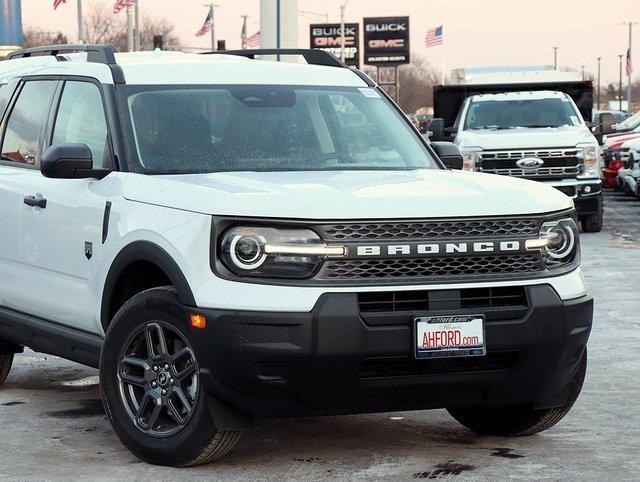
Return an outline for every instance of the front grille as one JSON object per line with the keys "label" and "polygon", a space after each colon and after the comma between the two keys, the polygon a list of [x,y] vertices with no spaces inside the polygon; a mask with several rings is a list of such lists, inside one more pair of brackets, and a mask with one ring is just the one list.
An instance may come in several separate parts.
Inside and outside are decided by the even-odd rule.
{"label": "front grille", "polygon": [[537,219],[518,219],[500,218],[502,219],[454,220],[413,221],[382,223],[350,223],[315,226],[318,232],[325,241],[368,240],[384,239],[388,240],[399,239],[435,239],[459,237],[493,237],[500,236],[537,235],[540,224]]}
{"label": "front grille", "polygon": [[481,256],[426,258],[370,259],[364,260],[328,260],[318,275],[317,279],[336,280],[365,279],[380,279],[466,276],[514,273],[539,271],[545,269],[539,254],[515,254],[513,255]]}
{"label": "front grille", "polygon": [[412,377],[439,374],[491,371],[505,370],[514,366],[519,358],[519,351],[500,351],[498,352],[488,352],[486,356],[480,357],[470,357],[448,358],[425,360],[415,360],[409,357],[405,356],[366,359],[362,364],[358,374],[361,380],[400,377]]}
{"label": "front grille", "polygon": [[[505,150],[484,151],[479,154],[478,170],[482,172],[528,178],[537,178],[544,177],[551,178],[574,177],[581,173],[582,167],[581,149],[573,148],[562,149]],[[517,165],[518,160],[529,157],[541,159],[545,163],[537,168],[522,168]]]}
{"label": "front grille", "polygon": [[506,287],[472,288],[457,290],[432,290],[373,292],[363,292],[358,294],[358,302],[361,313],[368,313],[448,310],[453,309],[479,309],[486,310],[494,308],[526,308],[528,304],[525,288],[520,286],[508,286]]}

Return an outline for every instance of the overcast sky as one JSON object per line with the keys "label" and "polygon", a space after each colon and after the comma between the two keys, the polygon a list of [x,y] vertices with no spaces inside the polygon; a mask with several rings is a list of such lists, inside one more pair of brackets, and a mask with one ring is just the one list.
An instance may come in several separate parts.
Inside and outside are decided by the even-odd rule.
{"label": "overcast sky", "polygon": [[[423,39],[428,28],[443,24],[445,28],[445,63],[447,72],[450,68],[504,65],[532,65],[553,64],[553,45],[559,46],[559,64],[579,70],[584,63],[588,72],[596,72],[596,57],[602,57],[602,78],[607,81],[618,81],[618,54],[626,53],[628,29],[621,23],[628,20],[640,21],[640,0],[349,0],[346,21],[358,22],[365,16],[409,15],[411,19],[411,45],[416,54],[427,57],[436,67],[441,68],[441,47],[425,48]],[[207,11],[203,4],[210,0],[140,0],[143,12],[166,18],[175,24],[176,32],[185,46],[208,48],[209,37],[198,38],[194,35],[204,21]],[[227,40],[227,48],[240,48],[241,15],[249,14],[249,36],[259,29],[259,0],[214,0],[218,4],[216,36]],[[72,38],[76,37],[75,0],[70,0],[53,12],[53,0],[23,0],[23,24],[51,30],[62,30]],[[299,39],[301,48],[309,45],[309,23],[322,22],[327,14],[331,22],[339,22],[339,6],[343,0],[299,0],[299,10],[320,13],[315,19],[304,13],[299,16]],[[634,79],[640,72],[640,24],[634,27]],[[111,0],[84,0],[85,10],[97,3],[113,4]]]}

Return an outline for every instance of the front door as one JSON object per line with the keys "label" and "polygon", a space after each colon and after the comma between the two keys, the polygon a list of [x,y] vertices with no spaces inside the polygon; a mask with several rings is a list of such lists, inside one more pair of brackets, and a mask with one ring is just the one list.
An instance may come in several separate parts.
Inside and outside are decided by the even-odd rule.
{"label": "front door", "polygon": [[[90,331],[95,331],[96,302],[99,298],[98,289],[95,282],[102,255],[102,235],[104,211],[113,179],[109,176],[101,180],[91,179],[46,179],[39,170],[33,170],[23,186],[25,197],[33,196],[46,200],[46,206],[21,206],[20,259],[25,278],[35,281],[30,296],[38,301],[29,308],[29,313],[54,321]],[[56,106],[56,114],[50,134],[50,144],[83,143],[91,149],[95,168],[110,167],[111,151],[101,91],[95,83],[82,81],[65,81]]]}

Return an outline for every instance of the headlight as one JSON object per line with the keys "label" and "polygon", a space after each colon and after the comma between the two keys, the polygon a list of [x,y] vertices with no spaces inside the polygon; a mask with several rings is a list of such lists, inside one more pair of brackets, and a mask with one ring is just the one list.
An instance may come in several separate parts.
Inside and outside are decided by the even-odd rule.
{"label": "headlight", "polygon": [[599,177],[600,175],[599,156],[597,144],[591,143],[577,144],[577,147],[582,151],[578,154],[582,161],[583,166],[581,175],[578,177],[583,177],[590,178]]}
{"label": "headlight", "polygon": [[233,227],[223,235],[220,244],[220,258],[225,267],[235,274],[241,276],[269,278],[308,278],[314,274],[327,256],[341,256],[345,255],[343,247],[332,247],[326,246],[319,236],[313,231],[306,229],[280,229],[264,227]]}
{"label": "headlight", "polygon": [[483,150],[479,147],[461,147],[461,151],[463,158],[463,170],[472,171],[476,170],[476,164],[479,159],[480,152]]}
{"label": "headlight", "polygon": [[546,267],[550,269],[562,266],[574,261],[578,253],[579,245],[579,232],[575,221],[571,218],[564,218],[559,220],[546,222],[542,224],[540,231],[540,238],[535,240],[528,240],[526,246],[528,250],[541,250],[545,261]]}

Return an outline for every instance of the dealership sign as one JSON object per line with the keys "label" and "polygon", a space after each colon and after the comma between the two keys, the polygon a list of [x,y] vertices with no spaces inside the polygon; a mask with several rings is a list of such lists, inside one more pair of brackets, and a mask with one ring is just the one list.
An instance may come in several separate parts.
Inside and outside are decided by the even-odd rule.
{"label": "dealership sign", "polygon": [[395,65],[409,63],[410,59],[409,32],[409,16],[405,17],[386,17],[364,18],[364,63],[371,65]]}
{"label": "dealership sign", "polygon": [[[341,57],[341,24],[312,24],[310,27],[310,47],[314,49],[319,49],[327,51],[339,58]],[[359,47],[359,23],[345,23],[345,64],[352,66],[359,67],[360,56]]]}

